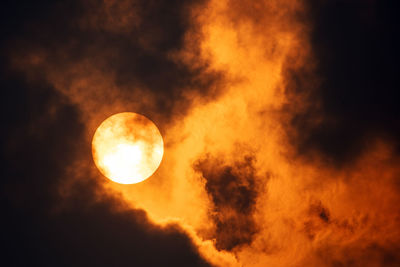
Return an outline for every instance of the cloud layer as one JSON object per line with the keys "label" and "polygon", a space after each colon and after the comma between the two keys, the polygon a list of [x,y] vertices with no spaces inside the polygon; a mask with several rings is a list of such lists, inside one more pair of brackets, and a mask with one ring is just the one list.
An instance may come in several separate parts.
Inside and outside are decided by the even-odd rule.
{"label": "cloud layer", "polygon": [[[1,198],[5,206],[2,224],[8,246],[3,254],[17,266],[329,266],[396,266],[400,264],[399,155],[399,116],[396,74],[398,57],[394,8],[387,1],[303,1],[297,0],[245,2],[224,0],[194,1],[89,0],[68,2],[9,3],[2,18],[1,71],[3,125],[6,130],[1,132],[3,164]],[[165,154],[161,166],[150,179],[136,185],[119,185],[109,181],[98,172],[91,158],[91,140],[96,129],[102,121],[112,114],[126,111],[143,114],[155,122],[164,136]]]}

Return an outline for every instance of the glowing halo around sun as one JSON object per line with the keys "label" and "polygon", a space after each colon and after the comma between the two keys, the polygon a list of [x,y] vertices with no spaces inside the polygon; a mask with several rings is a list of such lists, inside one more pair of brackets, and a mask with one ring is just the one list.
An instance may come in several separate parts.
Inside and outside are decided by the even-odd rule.
{"label": "glowing halo around sun", "polygon": [[92,151],[94,162],[102,174],[113,181],[122,184],[133,184],[141,182],[147,179],[156,171],[160,164],[164,153],[164,146],[162,137],[158,129],[154,123],[145,116],[130,112],[126,112],[113,115],[103,121],[97,129],[93,137],[92,144]]}

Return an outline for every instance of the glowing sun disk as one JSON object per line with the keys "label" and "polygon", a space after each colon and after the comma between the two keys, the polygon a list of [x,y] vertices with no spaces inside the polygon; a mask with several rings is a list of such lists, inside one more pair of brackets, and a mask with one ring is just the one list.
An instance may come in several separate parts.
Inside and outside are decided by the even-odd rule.
{"label": "glowing sun disk", "polygon": [[101,172],[107,177],[113,181],[123,184],[129,184],[141,182],[153,174],[160,164],[163,154],[163,141],[160,133],[157,128],[150,120],[143,116],[138,114],[125,112],[114,115],[105,120],[97,129],[92,142],[92,149],[94,161]]}

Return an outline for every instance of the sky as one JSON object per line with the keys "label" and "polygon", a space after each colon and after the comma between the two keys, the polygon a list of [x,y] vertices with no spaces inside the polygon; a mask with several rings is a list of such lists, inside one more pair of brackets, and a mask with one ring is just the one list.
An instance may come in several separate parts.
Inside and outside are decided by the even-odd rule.
{"label": "sky", "polygon": [[[0,10],[1,166],[2,260],[8,266],[255,266],[400,266],[400,112],[398,82],[399,43],[397,26],[399,18],[395,1],[361,0],[274,0],[252,1],[215,0],[132,0],[2,1]],[[136,112],[149,118],[157,125],[164,139],[164,157],[158,170],[146,181],[132,185],[116,184],[102,175],[93,163],[91,142],[97,128],[107,117],[120,112]]]}

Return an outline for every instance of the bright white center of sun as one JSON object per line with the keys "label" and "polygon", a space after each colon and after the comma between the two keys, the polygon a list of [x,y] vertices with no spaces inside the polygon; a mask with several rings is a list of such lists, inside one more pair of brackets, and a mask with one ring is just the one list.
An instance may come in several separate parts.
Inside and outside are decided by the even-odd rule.
{"label": "bright white center of sun", "polygon": [[140,182],[151,176],[157,169],[163,157],[163,141],[160,133],[154,123],[140,114],[126,112],[113,115],[107,119],[98,127],[93,138],[92,147],[93,158],[101,173],[113,181],[122,184],[131,184]]}
{"label": "bright white center of sun", "polygon": [[111,173],[118,178],[118,182],[123,183],[128,183],[132,177],[142,177],[143,175],[140,167],[142,163],[142,153],[141,149],[139,145],[123,144],[118,144],[114,151],[104,156],[102,164],[108,168],[110,173]]}

